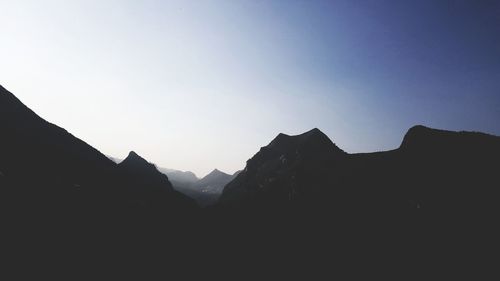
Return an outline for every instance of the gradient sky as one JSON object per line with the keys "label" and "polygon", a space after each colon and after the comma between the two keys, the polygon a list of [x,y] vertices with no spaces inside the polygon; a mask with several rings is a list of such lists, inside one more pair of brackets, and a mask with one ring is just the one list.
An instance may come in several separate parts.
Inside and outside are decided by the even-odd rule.
{"label": "gradient sky", "polygon": [[66,129],[106,154],[124,158],[131,149],[160,166],[193,171],[201,177],[215,167],[230,173],[245,167],[245,162],[279,133],[297,134],[318,126],[340,147],[349,152],[366,152],[397,148],[408,128],[416,124],[452,130],[474,130],[500,135],[500,1],[421,1],[305,1],[204,1],[116,1],[94,0],[76,1],[0,0],[0,83],[44,118]]}

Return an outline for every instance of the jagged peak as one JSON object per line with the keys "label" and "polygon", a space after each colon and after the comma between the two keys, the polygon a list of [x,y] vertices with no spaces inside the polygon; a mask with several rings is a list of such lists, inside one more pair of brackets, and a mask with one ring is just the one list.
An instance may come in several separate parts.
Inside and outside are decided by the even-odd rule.
{"label": "jagged peak", "polygon": [[228,174],[219,170],[220,169],[214,169],[208,174],[199,180],[202,182],[210,179],[222,177],[230,177],[232,176]]}
{"label": "jagged peak", "polygon": [[314,128],[310,130],[303,134],[324,134],[321,130],[317,128]]}
{"label": "jagged peak", "polygon": [[132,163],[144,164],[150,166],[148,165],[153,165],[150,163],[149,162],[134,151],[130,151],[128,155],[125,160],[123,160],[121,164]]}
{"label": "jagged peak", "polygon": [[282,140],[287,139],[291,139],[295,138],[296,139],[301,138],[320,137],[324,137],[328,138],[322,131],[317,128],[314,128],[310,130],[301,134],[295,135],[288,135],[283,133],[279,133],[275,138],[273,141],[273,142]]}
{"label": "jagged peak", "polygon": [[230,175],[226,173],[219,170],[219,169],[216,168],[210,172],[206,177],[205,175],[205,178],[211,176],[219,175],[230,176]]}
{"label": "jagged peak", "polygon": [[322,131],[317,128],[314,128],[304,133],[297,136],[297,137],[306,138],[324,138],[330,140]]}
{"label": "jagged peak", "polygon": [[268,147],[272,148],[285,149],[298,145],[311,144],[319,144],[332,145],[337,150],[344,152],[334,144],[327,135],[323,133],[320,129],[314,128],[310,130],[301,134],[291,136],[281,133],[275,138],[271,142]]}
{"label": "jagged peak", "polygon": [[133,157],[143,158],[141,157],[134,151],[130,151],[128,155],[128,157],[132,157],[135,158]]}

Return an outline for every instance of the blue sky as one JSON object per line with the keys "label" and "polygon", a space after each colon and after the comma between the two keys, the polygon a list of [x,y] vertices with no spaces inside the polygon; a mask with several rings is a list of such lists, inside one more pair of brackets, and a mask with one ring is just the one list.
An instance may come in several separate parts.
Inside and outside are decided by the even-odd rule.
{"label": "blue sky", "polygon": [[63,127],[108,155],[124,158],[130,149],[161,166],[193,171],[201,177],[215,167],[231,173],[245,166],[245,161],[280,132],[297,134],[318,126],[340,147],[349,152],[365,152],[397,148],[409,126],[420,124],[444,129],[482,131],[500,135],[500,1],[465,1],[217,1],[40,1],[0,1],[0,35],[0,83],[43,117]]}

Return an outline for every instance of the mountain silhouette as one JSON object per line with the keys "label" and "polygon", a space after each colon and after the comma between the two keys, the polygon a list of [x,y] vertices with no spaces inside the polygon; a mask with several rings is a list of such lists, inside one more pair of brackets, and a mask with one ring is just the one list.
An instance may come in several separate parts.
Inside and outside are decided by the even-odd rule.
{"label": "mountain silhouette", "polygon": [[133,151],[131,151],[125,160],[118,164],[120,171],[124,174],[124,178],[128,178],[134,198],[141,200],[143,205],[149,203],[151,207],[159,209],[167,208],[172,209],[182,210],[182,208],[195,207],[195,203],[180,193],[174,190],[167,176],[160,172],[154,164],[150,163]]}
{"label": "mountain silhouette", "polygon": [[207,175],[201,179],[196,183],[197,186],[202,187],[206,189],[213,189],[215,192],[219,187],[223,186],[222,187],[230,181],[233,177],[233,176],[225,173],[217,169],[215,169]]}
{"label": "mountain silhouette", "polygon": [[226,186],[220,199],[220,205],[245,206],[274,209],[278,206],[300,206],[308,210],[320,208],[329,212],[347,212],[349,216],[375,214],[385,217],[407,214],[415,209],[424,209],[437,215],[466,214],[479,220],[499,211],[493,200],[499,193],[500,176],[496,171],[500,164],[500,138],[482,133],[468,132],[456,132],[433,129],[422,126],[415,126],[410,129],[404,137],[401,146],[396,150],[372,153],[348,154],[336,147],[326,136],[316,129],[297,136],[278,135],[268,146],[264,147],[248,161],[245,170]]}
{"label": "mountain silhouette", "polygon": [[165,168],[158,167],[158,170],[164,174],[167,175],[170,181],[174,186],[174,187],[181,186],[191,185],[199,180],[198,178],[193,172],[189,171],[182,171],[173,169]]}
{"label": "mountain silhouette", "polygon": [[227,174],[217,169],[215,169],[204,177],[194,182],[181,182],[173,183],[175,189],[189,197],[197,201],[198,204],[203,207],[210,206],[216,203],[220,196],[225,185],[235,178],[236,174],[232,175]]}
{"label": "mountain silhouette", "polygon": [[[167,175],[133,151],[118,164],[65,130],[42,119],[4,88],[0,87],[0,200],[4,240],[16,248],[8,257],[21,256],[32,258],[37,252],[36,264],[46,261],[49,252],[63,258],[66,263],[54,263],[60,268],[67,264],[87,266],[88,260],[98,260],[101,264],[118,263],[119,268],[142,261],[152,264],[158,264],[170,274],[173,267],[188,264],[190,270],[207,274],[202,268],[216,269],[215,276],[224,273],[258,272],[271,269],[282,274],[294,275],[294,269],[305,269],[309,280],[312,273],[332,272],[332,266],[343,267],[345,263],[359,271],[371,273],[365,265],[389,266],[390,270],[415,265],[405,273],[420,272],[425,262],[441,265],[448,263],[456,270],[456,261],[486,258],[483,248],[489,250],[498,237],[496,223],[500,209],[497,198],[500,193],[500,137],[477,132],[455,132],[416,126],[409,129],[398,148],[388,151],[350,154],[343,151],[317,128],[297,136],[280,134],[248,160],[244,169],[231,176],[216,169],[196,182],[189,173],[182,175],[193,180],[183,192],[207,208],[199,209],[193,200],[177,191]],[[394,258],[385,261],[384,254]]]}
{"label": "mountain silhouette", "polygon": [[[94,148],[69,133],[65,130],[42,119],[4,88],[0,87],[0,127],[2,135],[0,139],[0,170],[4,176],[6,188],[1,189],[4,206],[20,211],[15,213],[20,215],[24,213],[56,219],[57,216],[70,217],[76,214],[88,216],[92,214],[102,217],[119,213],[123,215],[135,208],[147,208],[153,200],[157,206],[160,200],[164,200],[164,207],[185,209],[185,205],[193,207],[192,202],[181,194],[174,192],[167,177],[154,170],[146,161],[133,153],[119,166]],[[154,190],[164,192],[161,198],[148,192]]]}
{"label": "mountain silhouette", "polygon": [[42,119],[18,100],[15,96],[0,86],[0,119],[3,120],[0,125],[1,136],[0,141],[0,169],[8,180],[13,188],[7,191],[20,196],[12,196],[10,203],[15,206],[14,200],[19,198],[21,204],[43,204],[49,206],[55,206],[69,201],[78,192],[90,197],[91,193],[101,198],[110,197],[118,183],[116,165],[101,153],[65,130]]}
{"label": "mountain silhouette", "polygon": [[[202,179],[197,178],[193,172],[187,171],[182,171],[173,169],[158,167],[154,166],[157,170],[168,177],[169,181],[172,185],[173,189],[196,201],[201,207],[211,206],[216,203],[222,193],[223,187],[233,179],[235,178],[240,171],[237,172],[233,175],[229,175],[216,169]],[[108,156],[109,159],[116,163],[120,163],[124,160]]]}
{"label": "mountain silhouette", "polygon": [[317,190],[326,188],[332,184],[334,179],[331,172],[342,160],[346,158],[347,154],[336,146],[327,136],[317,128],[300,135],[290,136],[281,133],[267,146],[261,148],[259,152],[247,162],[246,168],[230,183],[224,189],[220,202],[236,202],[256,196],[269,198],[275,204],[292,201],[303,196],[317,192]]}

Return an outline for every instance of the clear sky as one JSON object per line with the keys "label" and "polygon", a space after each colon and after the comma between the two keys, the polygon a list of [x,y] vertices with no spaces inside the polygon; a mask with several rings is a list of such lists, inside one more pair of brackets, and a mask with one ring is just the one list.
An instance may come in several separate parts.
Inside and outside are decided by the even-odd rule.
{"label": "clear sky", "polygon": [[355,1],[270,1],[204,0],[182,1],[117,1],[95,0],[76,1],[0,0],[0,83],[47,120],[61,126],[106,154],[124,158],[131,149],[163,167],[190,170],[202,176],[215,168],[231,173],[244,167],[246,161],[280,132],[295,134],[317,127],[327,134],[338,146],[349,152],[365,152],[397,148],[408,128],[416,124],[452,130],[477,130],[500,135],[500,1],[473,0],[467,1],[403,1]]}

